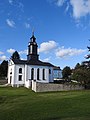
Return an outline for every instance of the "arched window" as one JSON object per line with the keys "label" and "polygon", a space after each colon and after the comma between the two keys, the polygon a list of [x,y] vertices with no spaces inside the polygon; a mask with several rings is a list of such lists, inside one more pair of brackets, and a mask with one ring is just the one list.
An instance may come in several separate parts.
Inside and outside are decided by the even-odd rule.
{"label": "arched window", "polygon": [[19,68],[19,73],[22,73],[22,68]]}
{"label": "arched window", "polygon": [[34,68],[32,68],[31,71],[31,80],[34,80]]}
{"label": "arched window", "polygon": [[43,69],[43,80],[45,80],[45,69]]}
{"label": "arched window", "polygon": [[12,69],[11,67],[10,74],[12,74]]}
{"label": "arched window", "polygon": [[39,80],[39,67],[37,70],[37,80]]}
{"label": "arched window", "polygon": [[49,74],[51,74],[51,69],[49,69]]}

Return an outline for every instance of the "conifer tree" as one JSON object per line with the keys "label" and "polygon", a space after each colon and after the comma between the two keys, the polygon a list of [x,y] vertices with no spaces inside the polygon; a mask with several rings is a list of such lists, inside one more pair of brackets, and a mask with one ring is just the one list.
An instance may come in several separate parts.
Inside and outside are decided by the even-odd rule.
{"label": "conifer tree", "polygon": [[18,59],[20,60],[20,56],[18,52],[16,51],[12,54],[11,59],[15,60]]}

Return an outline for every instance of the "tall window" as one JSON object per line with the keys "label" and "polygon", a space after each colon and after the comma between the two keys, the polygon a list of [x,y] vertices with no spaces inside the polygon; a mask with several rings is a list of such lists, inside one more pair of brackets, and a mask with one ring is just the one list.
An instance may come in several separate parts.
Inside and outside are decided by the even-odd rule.
{"label": "tall window", "polygon": [[39,67],[37,70],[37,80],[39,80]]}
{"label": "tall window", "polygon": [[43,69],[43,80],[45,80],[45,69]]}
{"label": "tall window", "polygon": [[33,46],[31,44],[30,49],[30,54],[34,53],[33,52]]}
{"label": "tall window", "polygon": [[51,69],[49,69],[49,74],[51,74]]}
{"label": "tall window", "polygon": [[12,74],[12,68],[10,71],[10,74]]}
{"label": "tall window", "polygon": [[31,80],[34,80],[34,68],[32,68],[31,71]]}
{"label": "tall window", "polygon": [[19,73],[22,73],[22,68],[19,68]]}
{"label": "tall window", "polygon": [[19,81],[22,81],[22,75],[19,75],[19,79],[18,77]]}

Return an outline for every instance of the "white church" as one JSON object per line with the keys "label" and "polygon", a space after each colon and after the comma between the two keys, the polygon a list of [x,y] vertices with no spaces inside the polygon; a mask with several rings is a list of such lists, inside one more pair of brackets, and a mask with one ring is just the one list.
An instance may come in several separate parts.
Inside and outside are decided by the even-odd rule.
{"label": "white church", "polygon": [[60,77],[61,72],[59,67],[57,67],[53,65],[52,64],[47,62],[43,62],[39,60],[39,56],[37,50],[38,50],[38,46],[34,34],[33,34],[28,45],[28,51],[27,60],[14,59],[10,59],[8,66],[8,84],[9,84],[13,87],[26,86],[24,87],[30,88],[31,84],[32,86],[32,81],[34,81],[44,83],[49,83],[54,82],[54,69],[56,73],[56,69],[57,71],[58,77]]}

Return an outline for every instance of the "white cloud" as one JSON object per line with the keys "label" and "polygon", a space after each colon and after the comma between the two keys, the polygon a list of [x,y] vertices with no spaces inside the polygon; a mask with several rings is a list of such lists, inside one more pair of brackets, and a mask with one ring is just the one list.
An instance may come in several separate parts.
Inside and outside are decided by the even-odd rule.
{"label": "white cloud", "polygon": [[64,48],[64,46],[62,47],[57,49],[56,52],[56,56],[62,58],[66,57],[65,58],[67,57],[74,56],[84,53],[86,50],[73,48]]}
{"label": "white cloud", "polygon": [[28,50],[23,50],[25,51],[20,51],[19,54],[27,54],[28,52]]}
{"label": "white cloud", "polygon": [[69,10],[70,6],[69,2],[67,2],[67,5],[65,11],[66,12]]}
{"label": "white cloud", "polygon": [[13,7],[17,7],[18,8],[23,12],[24,12],[24,8],[23,10],[24,7],[23,3],[18,1],[19,0],[8,0],[9,4],[13,6]]}
{"label": "white cloud", "polygon": [[56,0],[56,5],[58,6],[62,6],[65,2],[67,0]]}
{"label": "white cloud", "polygon": [[71,13],[75,19],[80,19],[80,18],[88,15],[89,13],[90,15],[90,0],[68,0],[70,1],[66,0],[52,0],[52,2],[54,2],[58,7],[62,7],[65,3],[66,5],[65,11],[67,12],[70,6],[72,7],[72,13]]}
{"label": "white cloud", "polygon": [[13,4],[13,0],[8,0],[9,4],[13,5],[11,4]]}
{"label": "white cloud", "polygon": [[13,20],[7,19],[6,22],[8,26],[14,28],[15,26],[15,22]]}
{"label": "white cloud", "polygon": [[2,61],[7,59],[6,56],[2,55],[4,56],[0,56],[0,61]]}
{"label": "white cloud", "polygon": [[25,26],[26,28],[30,28],[30,24],[29,23],[25,23]]}
{"label": "white cloud", "polygon": [[68,0],[46,0],[50,3],[53,3],[58,6],[60,7],[64,5],[63,4]]}
{"label": "white cloud", "polygon": [[73,11],[73,16],[75,19],[79,19],[80,17],[85,16],[88,14],[90,14],[90,0],[70,0],[70,4],[72,5]]}
{"label": "white cloud", "polygon": [[49,57],[44,59],[41,61],[48,62],[49,62],[51,58],[52,57]]}
{"label": "white cloud", "polygon": [[55,47],[56,49],[57,43],[54,41],[47,41],[49,42],[44,42],[40,44],[39,52],[45,52],[45,53],[49,52],[49,51],[54,49]]}
{"label": "white cloud", "polygon": [[26,58],[21,58],[21,60],[26,60]]}
{"label": "white cloud", "polygon": [[0,51],[0,55],[4,54],[4,53]]}
{"label": "white cloud", "polygon": [[16,50],[11,48],[7,50],[8,53],[13,54],[15,51]]}

